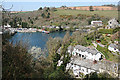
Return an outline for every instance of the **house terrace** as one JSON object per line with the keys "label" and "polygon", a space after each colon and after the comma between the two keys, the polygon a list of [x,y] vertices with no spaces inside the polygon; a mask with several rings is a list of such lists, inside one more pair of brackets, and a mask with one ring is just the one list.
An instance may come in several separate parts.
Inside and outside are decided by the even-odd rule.
{"label": "house terrace", "polygon": [[78,56],[85,59],[96,60],[98,61],[102,59],[102,52],[101,54],[98,50],[85,47],[80,45],[76,45],[74,48],[73,52],[72,50],[72,55],[74,56]]}
{"label": "house terrace", "polygon": [[118,76],[118,63],[109,62],[104,60],[105,61],[98,61],[95,63],[94,61],[86,59],[83,59],[79,57],[75,57],[73,58],[72,56],[71,61],[71,62],[67,64],[66,69],[67,70],[72,69],[74,74],[74,75],[78,75],[79,77],[80,73],[84,73],[85,75],[90,73],[93,72],[97,72],[97,73],[106,71],[107,72],[112,75],[116,77]]}

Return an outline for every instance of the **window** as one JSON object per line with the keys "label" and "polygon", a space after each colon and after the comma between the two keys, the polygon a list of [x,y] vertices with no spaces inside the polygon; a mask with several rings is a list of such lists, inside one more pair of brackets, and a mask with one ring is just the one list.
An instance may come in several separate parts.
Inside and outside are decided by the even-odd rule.
{"label": "window", "polygon": [[81,54],[78,55],[81,57]]}
{"label": "window", "polygon": [[88,69],[86,69],[86,72],[88,72]]}
{"label": "window", "polygon": [[78,77],[78,75],[74,76],[77,77]]}
{"label": "window", "polygon": [[84,57],[84,55],[81,56]]}
{"label": "window", "polygon": [[75,54],[78,55],[78,53]]}
{"label": "window", "polygon": [[76,67],[76,64],[73,66]]}

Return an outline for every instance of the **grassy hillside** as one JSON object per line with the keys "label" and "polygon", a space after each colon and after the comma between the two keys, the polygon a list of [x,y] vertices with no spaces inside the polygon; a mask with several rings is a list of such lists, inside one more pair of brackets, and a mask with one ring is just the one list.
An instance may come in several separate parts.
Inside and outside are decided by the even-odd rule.
{"label": "grassy hillside", "polygon": [[88,11],[74,10],[69,10],[59,9],[54,13],[61,15],[74,15],[81,14],[90,15],[99,14],[97,15],[102,16],[110,18],[117,18],[118,16],[118,11]]}
{"label": "grassy hillside", "polygon": [[107,25],[107,23],[110,19],[111,18],[117,18],[118,14],[117,16],[118,12],[116,11],[86,11],[76,10],[72,10],[56,9],[58,10],[54,9],[44,8],[44,9],[36,11],[32,11],[28,12],[15,14],[11,14],[11,18],[14,18],[11,20],[6,19],[9,17],[5,16],[8,17],[3,21],[7,21],[6,20],[14,26],[18,24],[16,23],[18,23],[23,26],[36,27],[46,26],[50,25],[61,26],[68,26],[72,28],[74,26],[79,27],[87,25],[90,25],[92,20],[102,20],[103,22],[103,24]]}

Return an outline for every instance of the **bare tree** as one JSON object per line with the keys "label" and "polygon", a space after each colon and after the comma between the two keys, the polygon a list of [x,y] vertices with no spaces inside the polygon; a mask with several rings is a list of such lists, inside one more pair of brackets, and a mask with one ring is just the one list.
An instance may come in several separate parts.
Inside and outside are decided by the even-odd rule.
{"label": "bare tree", "polygon": [[10,17],[10,12],[13,7],[13,5],[11,5],[11,7],[7,9],[5,9],[3,5],[4,1],[4,0],[1,2],[0,1],[0,6],[2,18],[2,22],[1,20],[2,24],[2,28],[3,26],[4,28],[5,22],[4,23],[5,15],[9,15],[7,16]]}

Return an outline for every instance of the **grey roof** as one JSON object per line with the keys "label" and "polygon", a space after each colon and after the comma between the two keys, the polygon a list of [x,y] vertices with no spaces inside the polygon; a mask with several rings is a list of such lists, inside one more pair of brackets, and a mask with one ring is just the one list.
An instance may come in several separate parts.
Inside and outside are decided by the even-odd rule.
{"label": "grey roof", "polygon": [[108,21],[109,24],[110,22],[118,24],[117,20],[114,18]]}
{"label": "grey roof", "polygon": [[72,50],[73,48],[74,47],[70,45],[69,47],[68,45],[68,50]]}
{"label": "grey roof", "polygon": [[85,52],[85,51],[94,55],[98,54],[96,53],[101,53],[95,49],[88,48],[80,45],[76,45],[75,48],[80,50],[84,52]]}
{"label": "grey roof", "polygon": [[108,46],[110,47],[118,49],[118,45],[112,43]]}
{"label": "grey roof", "polygon": [[87,47],[82,46],[80,45],[76,45],[75,48],[85,52],[87,48]]}
{"label": "grey roof", "polygon": [[61,52],[61,46],[57,51],[58,54],[62,53]]}
{"label": "grey roof", "polygon": [[79,58],[81,57],[77,57],[75,58],[70,62],[79,66],[85,67],[96,71],[100,71],[98,70],[101,69],[112,72],[117,73],[118,71],[118,63],[110,62],[103,60],[105,61],[97,61],[97,62],[95,65],[92,60],[84,59]]}
{"label": "grey roof", "polygon": [[92,53],[93,55],[97,55],[95,54],[100,53],[95,49],[86,48],[88,49],[86,50],[88,53]]}

